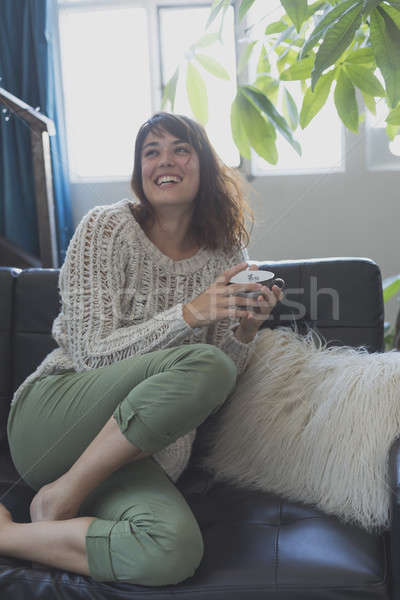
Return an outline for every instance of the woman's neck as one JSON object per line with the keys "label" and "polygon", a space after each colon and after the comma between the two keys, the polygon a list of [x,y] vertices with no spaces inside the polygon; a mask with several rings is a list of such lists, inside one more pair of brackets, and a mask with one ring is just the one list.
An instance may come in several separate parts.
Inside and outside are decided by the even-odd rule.
{"label": "woman's neck", "polygon": [[161,219],[157,217],[154,222],[148,221],[143,224],[143,229],[147,236],[159,249],[163,253],[175,260],[192,256],[200,248],[190,231],[190,218],[185,215],[180,219]]}

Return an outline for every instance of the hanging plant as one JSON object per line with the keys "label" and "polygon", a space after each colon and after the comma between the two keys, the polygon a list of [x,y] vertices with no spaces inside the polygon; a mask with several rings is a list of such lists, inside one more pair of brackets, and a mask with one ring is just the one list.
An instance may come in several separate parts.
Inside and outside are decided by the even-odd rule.
{"label": "hanging plant", "polygon": [[[356,90],[362,95],[366,108],[375,116],[377,99],[387,104],[386,133],[392,141],[400,130],[400,0],[318,0],[310,5],[307,0],[281,0],[283,15],[278,21],[268,22],[268,14],[259,21],[266,24],[261,35],[252,38],[253,27],[248,28],[246,42],[238,62],[237,75],[241,76],[250,58],[257,52],[257,70],[255,79],[244,84],[237,82],[237,92],[230,109],[233,139],[242,156],[249,159],[251,148],[272,165],[278,162],[276,142],[277,135],[282,135],[301,156],[301,147],[292,134],[299,127],[306,128],[332,95],[338,116],[347,128],[356,133],[363,118],[357,101]],[[205,126],[208,121],[208,99],[207,88],[201,73],[201,68],[221,79],[230,79],[230,75],[216,59],[204,54],[202,48],[222,43],[221,31],[231,0],[214,0],[203,36],[191,46],[184,65],[179,66],[165,86],[163,96],[163,109],[168,105],[173,112],[178,81],[179,77],[186,77],[186,90],[193,115]],[[240,24],[250,9],[257,7],[267,7],[265,0],[241,0],[238,4],[237,20]],[[297,106],[285,83],[298,81],[301,87],[301,106]],[[281,89],[282,106],[277,108],[278,93]],[[210,27],[219,23],[218,32],[208,32]],[[276,65],[277,72],[273,72],[272,64]]]}

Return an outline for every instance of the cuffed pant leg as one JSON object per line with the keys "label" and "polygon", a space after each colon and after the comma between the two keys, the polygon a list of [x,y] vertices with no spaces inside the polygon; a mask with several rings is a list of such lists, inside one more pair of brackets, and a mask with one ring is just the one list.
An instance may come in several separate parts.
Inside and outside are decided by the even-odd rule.
{"label": "cuffed pant leg", "polygon": [[123,581],[146,586],[174,585],[192,576],[201,562],[204,550],[202,535],[196,520],[184,497],[168,478],[158,464],[151,457],[126,465],[115,473],[93,491],[80,510],[80,514],[97,515],[96,519],[90,523],[86,536],[86,547],[90,576],[97,581]]}
{"label": "cuffed pant leg", "polygon": [[147,370],[147,378],[133,388],[127,396],[116,408],[113,414],[124,436],[142,451],[154,453],[162,449],[198,426],[212,413],[219,409],[233,389],[236,382],[237,370],[231,358],[215,346],[206,344],[192,344],[173,349],[161,357],[154,353],[149,359]]}
{"label": "cuffed pant leg", "polygon": [[153,453],[173,443],[177,438],[194,429],[223,404],[236,383],[236,368],[232,360],[217,347],[206,344],[189,344],[156,351],[122,360],[108,366],[77,373],[73,371],[47,376],[34,382],[12,408],[8,419],[7,432],[12,458],[17,470],[25,481],[35,490],[63,475],[80,456],[113,414],[126,438],[141,450]]}

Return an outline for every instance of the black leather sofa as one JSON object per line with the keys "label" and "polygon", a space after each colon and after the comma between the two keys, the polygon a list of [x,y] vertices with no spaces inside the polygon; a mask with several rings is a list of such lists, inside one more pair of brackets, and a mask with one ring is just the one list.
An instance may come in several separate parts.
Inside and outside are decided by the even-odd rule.
{"label": "black leather sofa", "polygon": [[[393,531],[374,536],[356,527],[347,525],[307,505],[292,503],[274,495],[214,482],[211,476],[201,468],[201,457],[205,447],[208,418],[199,428],[190,463],[177,484],[189,503],[201,527],[205,543],[205,553],[202,563],[193,577],[175,586],[153,587],[97,582],[88,577],[0,555],[0,600],[36,599],[141,600],[176,598],[180,600],[379,600],[400,598],[399,575],[399,462],[398,443],[394,442],[390,457],[393,497]],[[383,351],[383,306],[380,269],[372,260],[358,258],[334,258],[275,262],[265,266],[287,281],[286,301],[276,307],[268,326],[289,325],[292,317],[301,331],[305,331],[306,324],[316,328],[334,344],[366,345],[370,351]],[[52,323],[59,310],[57,283],[58,269],[20,269],[4,267],[0,269],[0,499],[8,508],[17,522],[29,522],[29,504],[35,492],[19,478],[10,458],[6,434],[6,421],[13,391],[55,345],[50,333]]]}

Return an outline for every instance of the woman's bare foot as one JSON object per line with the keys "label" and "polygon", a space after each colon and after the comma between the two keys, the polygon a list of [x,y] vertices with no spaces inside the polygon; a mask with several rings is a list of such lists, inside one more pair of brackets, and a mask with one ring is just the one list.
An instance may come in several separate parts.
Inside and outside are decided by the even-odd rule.
{"label": "woman's bare foot", "polygon": [[43,521],[64,520],[74,518],[78,512],[81,500],[73,497],[71,488],[64,475],[52,482],[43,486],[36,494],[32,500],[30,506],[30,514],[32,522]]}
{"label": "woman's bare foot", "polygon": [[0,503],[0,531],[7,524],[12,523],[13,521],[11,513],[5,506],[4,504]]}

